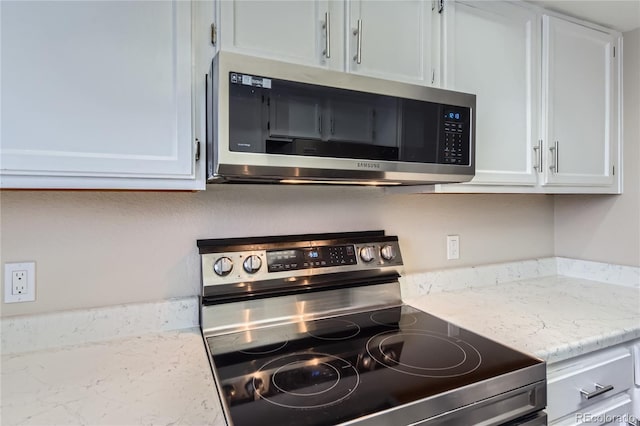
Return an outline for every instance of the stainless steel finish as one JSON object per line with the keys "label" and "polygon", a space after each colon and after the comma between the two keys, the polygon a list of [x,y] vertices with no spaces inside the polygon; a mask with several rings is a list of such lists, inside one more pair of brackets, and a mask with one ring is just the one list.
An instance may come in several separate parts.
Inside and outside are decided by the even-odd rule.
{"label": "stainless steel finish", "polygon": [[258,271],[259,271],[262,265],[262,261],[260,257],[255,255],[252,255],[247,257],[243,263],[243,270],[250,274],[254,274]]}
{"label": "stainless steel finish", "polygon": [[353,58],[353,59],[357,64],[361,64],[362,56],[361,57],[362,41],[362,20],[358,18],[357,23],[357,28],[353,30],[354,37],[355,35],[356,37],[356,53]]}
{"label": "stainless steel finish", "polygon": [[605,386],[595,383],[595,390],[591,392],[587,391],[583,389],[580,389],[580,392],[583,398],[587,400],[597,397],[614,389],[614,385],[609,385]]}
{"label": "stainless steel finish", "polygon": [[[235,285],[240,292],[246,291],[248,286],[252,283],[261,280],[289,280],[293,284],[301,274],[301,270],[286,270],[278,272],[268,272],[266,266],[253,274],[247,274],[241,267],[233,273],[222,276],[214,272],[215,263],[219,258],[224,257],[241,265],[248,256],[258,256],[266,265],[266,250],[254,250],[252,251],[210,253],[201,255],[203,285],[205,289],[210,286],[229,285]],[[402,258],[397,242],[386,242],[382,241],[363,244],[354,244],[356,253],[360,252],[361,248],[368,246],[373,247],[373,254],[374,260],[369,263],[359,262],[355,265],[304,269],[304,274],[308,276],[341,272],[349,272],[373,270],[382,273],[395,273],[399,276],[402,272]],[[378,256],[383,245],[391,245],[397,254],[394,259],[386,260]],[[311,247],[316,246],[309,242],[306,246]]]}
{"label": "stainless steel finish", "polygon": [[[208,74],[210,91],[208,98],[211,123],[208,127],[207,172],[208,182],[247,181],[276,182],[288,181],[352,183],[376,185],[404,184],[409,185],[470,181],[475,173],[475,96],[463,93],[422,86],[390,81],[330,70],[280,62],[222,51],[214,58],[212,72]],[[373,161],[342,158],[264,154],[231,151],[228,146],[229,134],[229,119],[228,102],[230,81],[227,77],[231,71],[267,76],[286,80],[419,100],[471,108],[471,118],[470,165],[430,164],[389,161]]]}
{"label": "stainless steel finish", "polygon": [[331,29],[330,28],[330,14],[327,10],[327,12],[325,12],[325,20],[323,24],[323,28],[325,31],[325,48],[323,52],[324,56],[328,59],[331,57],[330,48],[331,43],[330,40]]}
{"label": "stainless steel finish", "polygon": [[[222,242],[218,245],[202,245],[203,294],[200,319],[206,350],[213,365],[213,353],[221,353],[277,343],[294,338],[307,330],[307,321],[402,305],[400,285],[397,278],[402,269],[402,259],[398,244],[394,237],[375,235],[353,242],[357,264],[322,268],[313,268],[269,273],[264,264],[268,257],[272,263],[282,253],[270,253],[283,250],[282,256],[290,256],[285,252],[294,249],[349,244],[339,238],[310,241],[293,240],[289,241],[275,240],[269,243],[242,242],[238,244]],[[518,426],[535,426],[546,425],[546,415],[540,411],[546,406],[546,364],[540,359],[537,364],[418,400],[414,400],[361,417],[340,424],[365,426],[408,425],[443,426],[447,425]],[[286,284],[287,293],[265,298],[238,297],[227,303],[225,299],[207,298],[207,292],[220,290],[221,295],[244,295],[278,280]],[[238,262],[252,266],[259,262],[261,267],[253,274],[242,268],[224,277],[217,276],[215,269],[217,261],[222,265]],[[245,392],[233,383],[223,388],[214,368],[212,369],[220,398],[224,399],[224,394]],[[328,278],[332,285],[329,290],[307,291],[315,280]],[[384,369],[367,371],[367,380],[375,381],[386,374]],[[227,405],[221,401],[228,424],[232,424]],[[360,261],[362,254],[373,256],[370,262]],[[368,285],[358,285],[356,279],[365,277]],[[241,251],[209,252],[217,249],[226,250],[236,248]],[[260,330],[260,338],[256,340],[256,330]],[[337,287],[340,282],[348,283],[343,287]],[[247,377],[240,375],[240,384]],[[295,291],[297,285],[304,291]],[[450,325],[450,330],[458,328]]]}
{"label": "stainless steel finish", "polygon": [[398,306],[402,303],[399,282],[392,282],[375,286],[367,286],[312,293],[302,293],[294,295],[272,298],[267,304],[262,300],[252,300],[240,302],[206,306],[202,306],[201,319],[201,325],[204,336],[206,337],[272,325],[276,325],[332,316],[382,307]]}
{"label": "stainless steel finish", "polygon": [[361,248],[360,247],[359,254],[360,258],[365,262],[371,262],[375,257],[375,248],[372,246],[366,246]]}
{"label": "stainless steel finish", "polygon": [[380,252],[383,259],[388,260],[392,260],[395,258],[396,254],[395,248],[391,245],[387,244],[380,249]]}
{"label": "stainless steel finish", "polygon": [[538,141],[538,145],[533,147],[534,152],[536,157],[536,164],[534,165],[534,169],[540,172],[543,170],[543,160],[542,139],[541,139],[539,140]]}
{"label": "stainless steel finish", "polygon": [[551,164],[549,168],[555,173],[559,173],[559,141],[556,140],[553,147],[548,148],[553,152],[554,156],[553,155],[554,160],[553,164]]}
{"label": "stainless steel finish", "polygon": [[214,261],[213,266],[213,270],[217,276],[227,276],[231,272],[233,268],[233,264],[232,260],[228,257],[219,257]]}
{"label": "stainless steel finish", "polygon": [[[543,363],[460,388],[445,392],[426,399],[416,401],[388,410],[343,423],[343,425],[373,426],[388,425],[410,425],[433,426],[456,425],[478,425],[487,426],[502,425],[512,420],[543,409],[546,405],[546,365]],[[495,395],[488,399],[487,395]]]}

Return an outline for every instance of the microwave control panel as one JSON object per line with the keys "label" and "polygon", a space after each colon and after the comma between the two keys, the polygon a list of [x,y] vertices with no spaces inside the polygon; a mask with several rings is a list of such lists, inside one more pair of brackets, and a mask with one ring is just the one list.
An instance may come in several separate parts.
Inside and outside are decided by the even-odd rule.
{"label": "microwave control panel", "polygon": [[441,122],[440,150],[439,163],[444,164],[469,165],[470,143],[470,125],[469,114],[470,110],[467,108],[445,107],[443,120]]}

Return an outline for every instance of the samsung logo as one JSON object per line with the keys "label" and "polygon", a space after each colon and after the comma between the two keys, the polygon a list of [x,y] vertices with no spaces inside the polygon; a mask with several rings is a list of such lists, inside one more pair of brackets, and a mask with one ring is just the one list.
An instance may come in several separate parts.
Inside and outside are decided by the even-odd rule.
{"label": "samsung logo", "polygon": [[356,166],[359,168],[375,169],[379,169],[381,168],[381,164],[377,163],[365,162],[357,162]]}

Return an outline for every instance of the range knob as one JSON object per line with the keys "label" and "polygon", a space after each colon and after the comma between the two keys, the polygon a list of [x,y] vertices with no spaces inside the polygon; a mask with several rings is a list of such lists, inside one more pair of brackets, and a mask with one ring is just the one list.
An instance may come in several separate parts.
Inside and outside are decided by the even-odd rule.
{"label": "range knob", "polygon": [[258,256],[254,255],[251,255],[247,257],[243,263],[243,267],[246,272],[252,274],[256,272],[260,269],[262,264],[262,260]]}
{"label": "range knob", "polygon": [[359,252],[360,256],[361,259],[365,262],[371,262],[375,257],[375,250],[373,246],[366,246],[361,248]]}
{"label": "range knob", "polygon": [[393,260],[396,256],[395,248],[391,245],[385,245],[381,248],[380,252],[383,259],[388,260]]}
{"label": "range knob", "polygon": [[226,276],[232,271],[233,267],[233,263],[231,259],[227,257],[219,257],[215,262],[213,268],[215,273],[219,276]]}

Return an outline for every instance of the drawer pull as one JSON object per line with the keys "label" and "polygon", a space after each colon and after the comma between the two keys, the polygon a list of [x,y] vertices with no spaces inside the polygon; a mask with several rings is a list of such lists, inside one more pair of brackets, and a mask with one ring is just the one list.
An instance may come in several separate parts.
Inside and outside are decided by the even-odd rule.
{"label": "drawer pull", "polygon": [[588,400],[596,397],[601,395],[614,389],[614,385],[603,386],[599,384],[595,383],[595,391],[591,392],[586,391],[582,389],[581,388],[580,392],[583,398]]}

